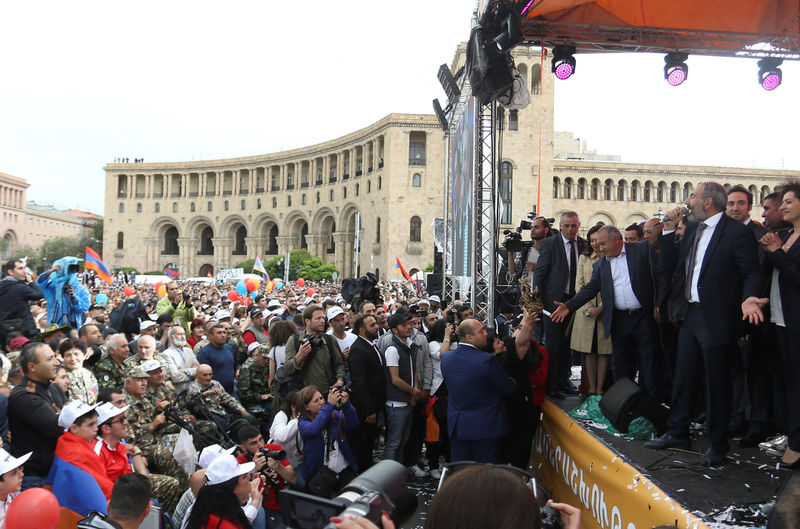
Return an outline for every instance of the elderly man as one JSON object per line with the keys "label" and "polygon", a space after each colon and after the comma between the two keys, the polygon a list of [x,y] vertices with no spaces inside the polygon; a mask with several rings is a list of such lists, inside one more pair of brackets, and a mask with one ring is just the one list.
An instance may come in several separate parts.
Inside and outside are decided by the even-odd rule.
{"label": "elderly man", "polygon": [[252,412],[269,412],[271,409],[273,396],[270,390],[268,381],[269,373],[269,354],[270,350],[268,345],[255,342],[248,347],[250,356],[241,367],[237,383],[238,394],[244,407]]}
{"label": "elderly man", "polygon": [[19,361],[23,374],[19,384],[13,388],[9,401],[9,425],[14,441],[10,451],[14,457],[19,457],[33,450],[34,455],[24,463],[23,489],[41,486],[51,467],[57,442],[64,430],[58,424],[58,405],[67,399],[57,399],[50,389],[50,381],[55,378],[58,362],[53,351],[46,345],[38,343],[29,343],[21,351]]}
{"label": "elderly man", "polygon": [[140,337],[138,352],[124,360],[123,363],[125,369],[130,369],[135,366],[141,365],[143,362],[154,359],[157,352],[157,341],[151,336],[145,335]]}
{"label": "elderly man", "polygon": [[442,357],[441,370],[449,393],[447,426],[451,441],[451,460],[456,461],[472,461],[494,463],[500,461],[502,438],[510,433],[505,398],[516,391],[516,382],[507,373],[496,356],[483,350],[487,345],[487,331],[482,323],[473,319],[466,319],[458,326],[459,346]]}
{"label": "elderly man", "polygon": [[165,367],[165,371],[173,385],[177,393],[182,393],[194,377],[196,368],[199,364],[191,349],[187,345],[186,336],[186,332],[181,326],[174,326],[167,332],[167,339],[168,347],[156,357]]}
{"label": "elderly man", "polygon": [[214,420],[227,431],[233,422],[241,416],[248,417],[248,422],[258,423],[241,404],[229,394],[219,382],[213,379],[213,371],[210,365],[200,364],[197,368],[194,381],[190,384],[188,389],[190,397],[200,394],[209,412],[214,417],[206,417],[210,420]]}
{"label": "elderly man", "polygon": [[175,280],[166,285],[166,296],[160,300],[156,306],[156,311],[159,317],[164,316],[168,316],[173,321],[182,327],[185,331],[189,332],[189,326],[196,316],[194,307],[188,294],[181,292],[178,284]]}
{"label": "elderly man", "polygon": [[130,353],[134,355],[138,353],[138,348],[139,342],[143,336],[151,336],[156,342],[156,349],[157,351],[161,344],[155,338],[158,331],[158,326],[156,322],[149,319],[146,319],[140,322],[140,329],[138,337],[129,342]]}
{"label": "elderly man", "polygon": [[119,333],[110,336],[106,339],[107,355],[100,359],[94,367],[94,373],[97,380],[99,388],[114,387],[121,388],[124,383],[124,362],[128,357],[129,351],[129,347],[127,339],[124,334]]}

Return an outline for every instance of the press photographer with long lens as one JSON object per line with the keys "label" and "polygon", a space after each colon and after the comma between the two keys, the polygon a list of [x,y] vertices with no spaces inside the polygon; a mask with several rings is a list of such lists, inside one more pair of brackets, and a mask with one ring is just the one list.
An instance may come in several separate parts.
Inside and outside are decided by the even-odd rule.
{"label": "press photographer with long lens", "polygon": [[[302,378],[300,387],[309,386],[315,386],[321,388],[328,388],[337,383],[344,384],[345,376],[345,364],[337,342],[324,333],[325,327],[325,313],[320,305],[311,305],[303,311],[305,331],[287,341],[284,368],[286,375]],[[300,389],[296,387],[291,389]]]}
{"label": "press photographer with long lens", "polygon": [[[528,217],[530,221],[523,220],[515,231],[506,230],[504,233],[506,237],[503,244],[508,253],[508,272],[514,283],[525,273],[531,280],[545,238],[549,237],[551,233],[550,226],[552,220],[530,213]],[[531,241],[523,241],[521,233],[526,230],[530,230]]]}

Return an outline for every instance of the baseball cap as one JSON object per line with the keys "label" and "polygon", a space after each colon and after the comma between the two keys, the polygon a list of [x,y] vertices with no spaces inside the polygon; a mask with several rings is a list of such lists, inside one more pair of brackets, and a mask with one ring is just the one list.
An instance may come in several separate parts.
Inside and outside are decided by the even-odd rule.
{"label": "baseball cap", "polygon": [[126,378],[149,378],[147,372],[142,369],[141,365],[138,365],[127,368],[124,373]]}
{"label": "baseball cap", "polygon": [[255,463],[251,461],[240,465],[232,454],[222,454],[215,458],[208,466],[205,475],[207,479],[207,485],[215,485],[223,483],[244,474],[251,472],[255,467]]}
{"label": "baseball cap", "polygon": [[412,317],[409,310],[404,307],[400,307],[393,315],[388,318],[388,323],[390,328],[396,328],[397,326],[410,320]]}
{"label": "baseball cap", "polygon": [[94,410],[97,406],[97,404],[91,405],[79,400],[74,400],[67,403],[62,409],[58,418],[58,425],[67,431],[76,419]]}
{"label": "baseball cap", "polygon": [[434,296],[431,296],[427,299],[431,302],[434,302],[441,303],[440,297],[437,295],[432,295]]}
{"label": "baseball cap", "polygon": [[130,406],[128,405],[124,406],[120,408],[115,406],[111,402],[107,403],[104,403],[98,406],[97,406],[96,410],[99,416],[98,421],[98,426],[104,423],[110,419],[119,415],[127,411]]}
{"label": "baseball cap", "polygon": [[161,363],[157,360],[152,359],[144,361],[140,365],[142,370],[148,373],[151,371],[162,368]]}
{"label": "baseball cap", "polygon": [[226,318],[230,318],[231,315],[229,311],[225,310],[220,310],[216,312],[215,317],[217,321],[221,321],[221,320]]}
{"label": "baseball cap", "polygon": [[283,305],[282,304],[279,300],[275,299],[271,299],[266,307],[270,309],[281,307]]}
{"label": "baseball cap", "polygon": [[0,475],[4,474],[21,466],[29,459],[33,452],[30,452],[17,458],[15,458],[8,453],[5,449],[0,448]]}
{"label": "baseball cap", "polygon": [[236,445],[227,449],[223,449],[220,445],[215,443],[204,448],[200,453],[198,460],[198,465],[202,468],[207,468],[219,455],[231,455],[236,448]]}
{"label": "baseball cap", "polygon": [[419,299],[418,305],[425,305],[430,306],[430,304],[429,300],[425,299],[421,299],[420,301]]}
{"label": "baseball cap", "polygon": [[14,338],[9,342],[8,347],[9,350],[17,350],[21,349],[27,344],[31,342],[29,338],[22,336]]}
{"label": "baseball cap", "polygon": [[142,320],[144,321],[140,321],[140,331],[145,330],[151,327],[156,326],[156,322],[151,320]]}
{"label": "baseball cap", "polygon": [[264,313],[261,309],[255,308],[257,309],[253,309],[250,314],[250,318],[253,319],[264,315]]}
{"label": "baseball cap", "polygon": [[256,349],[262,345],[260,342],[256,341],[254,341],[249,345],[247,350],[248,352],[249,353]]}
{"label": "baseball cap", "polygon": [[339,315],[344,313],[344,311],[341,307],[337,306],[332,306],[334,307],[329,308],[327,312],[327,317],[328,321],[329,321],[333,319]]}

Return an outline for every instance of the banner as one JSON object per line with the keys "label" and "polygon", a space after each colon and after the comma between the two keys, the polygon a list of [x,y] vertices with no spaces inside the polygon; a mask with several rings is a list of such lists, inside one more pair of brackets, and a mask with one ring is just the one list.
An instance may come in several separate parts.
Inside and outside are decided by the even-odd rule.
{"label": "banner", "polygon": [[222,269],[218,270],[217,275],[217,280],[223,282],[230,282],[237,281],[245,279],[244,271],[243,268],[231,268],[229,269]]}
{"label": "banner", "polygon": [[543,418],[535,440],[536,473],[546,485],[548,494],[555,501],[567,503],[581,509],[581,524],[584,529],[646,529],[662,525],[669,525],[681,529],[709,529],[705,522],[667,494],[621,456],[571,418],[546,398],[542,405]]}

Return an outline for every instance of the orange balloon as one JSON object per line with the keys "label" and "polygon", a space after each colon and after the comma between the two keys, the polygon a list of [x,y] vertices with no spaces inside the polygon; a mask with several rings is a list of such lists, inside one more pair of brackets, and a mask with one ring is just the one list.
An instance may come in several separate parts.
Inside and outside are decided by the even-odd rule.
{"label": "orange balloon", "polygon": [[166,285],[163,284],[159,286],[157,290],[157,295],[162,298],[166,296]]}
{"label": "orange balloon", "polygon": [[261,283],[259,279],[253,278],[251,280],[254,286],[253,287],[253,291],[257,291],[260,287]]}
{"label": "orange balloon", "polygon": [[123,294],[127,297],[130,297],[134,295],[135,293],[135,291],[133,287],[128,286],[123,290]]}
{"label": "orange balloon", "polygon": [[53,493],[43,488],[31,488],[18,495],[11,503],[6,514],[5,525],[6,529],[26,529],[34,527],[40,529],[55,529],[59,523],[60,511],[58,501]]}
{"label": "orange balloon", "polygon": [[305,282],[304,278],[301,277],[297,279],[297,286],[301,288],[305,286]]}
{"label": "orange balloon", "polygon": [[311,288],[309,288],[306,292],[307,297],[313,297],[313,296],[315,293],[316,292],[315,289]]}
{"label": "orange balloon", "polygon": [[266,288],[266,292],[269,293],[272,291],[273,287],[272,283],[270,282],[271,283],[267,283]]}
{"label": "orange balloon", "polygon": [[239,295],[237,291],[235,290],[230,290],[227,294],[227,298],[231,301],[235,301],[238,299]]}

